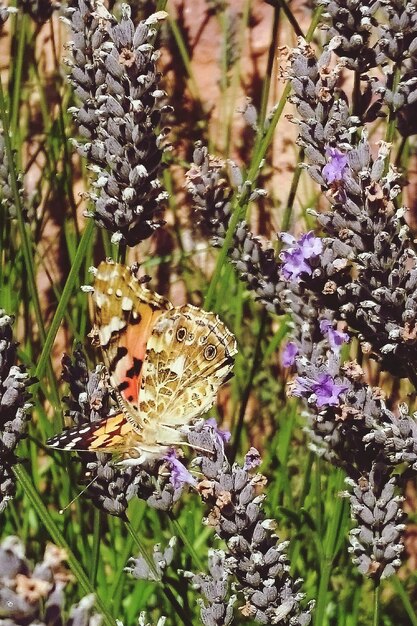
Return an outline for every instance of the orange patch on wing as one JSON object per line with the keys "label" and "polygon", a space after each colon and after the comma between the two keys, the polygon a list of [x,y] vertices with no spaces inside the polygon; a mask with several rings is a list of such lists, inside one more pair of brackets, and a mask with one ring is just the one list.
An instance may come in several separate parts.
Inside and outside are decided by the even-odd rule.
{"label": "orange patch on wing", "polygon": [[89,445],[89,449],[97,451],[98,450],[102,450],[104,451],[122,445],[125,440],[125,437],[132,431],[132,427],[126,419],[123,413],[116,414],[118,415],[107,418],[103,424],[92,434],[92,439]]}
{"label": "orange patch on wing", "polygon": [[138,324],[128,326],[126,330],[121,334],[118,346],[127,348],[127,354],[118,361],[112,375],[112,379],[113,383],[116,388],[121,384],[122,388],[120,392],[123,398],[131,403],[137,404],[142,377],[143,365],[145,358],[148,340],[154,325],[161,312],[160,310],[154,311],[147,305],[139,305],[138,310],[141,316],[141,320]]}

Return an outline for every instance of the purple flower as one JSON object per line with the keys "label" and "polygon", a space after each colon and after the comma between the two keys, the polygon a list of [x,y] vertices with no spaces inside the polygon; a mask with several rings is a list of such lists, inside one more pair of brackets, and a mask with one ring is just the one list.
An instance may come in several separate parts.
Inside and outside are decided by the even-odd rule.
{"label": "purple flower", "polygon": [[205,421],[205,422],[204,426],[208,426],[212,428],[213,428],[214,432],[217,436],[219,441],[223,444],[228,443],[231,437],[231,433],[229,431],[220,429],[217,424],[216,420],[214,418],[210,418]]}
{"label": "purple flower", "polygon": [[281,358],[281,362],[283,367],[290,367],[294,364],[295,358],[299,351],[298,347],[295,343],[290,341],[285,346],[282,352]]}
{"label": "purple flower", "polygon": [[186,483],[196,487],[197,482],[184,465],[180,462],[174,449],[170,449],[166,455],[165,454],[164,460],[169,464],[171,471],[170,481],[174,488],[174,489],[178,489]]}
{"label": "purple flower", "polygon": [[332,351],[336,354],[340,352],[341,346],[349,341],[349,336],[347,333],[333,329],[333,324],[328,320],[324,319],[320,321],[320,329],[324,336],[328,335],[327,336]]}
{"label": "purple flower", "polygon": [[344,385],[340,385],[336,383],[331,375],[327,374],[320,374],[317,381],[304,377],[297,377],[295,380],[295,384],[292,393],[294,396],[307,398],[314,393],[316,397],[316,405],[320,408],[324,406],[337,406],[339,403],[339,396],[347,390],[348,386]]}
{"label": "purple flower", "polygon": [[252,446],[246,455],[245,454],[245,459],[243,467],[244,470],[248,471],[260,465],[261,461],[261,458],[259,452],[253,447]]}
{"label": "purple flower", "polygon": [[309,231],[309,232],[301,236],[300,240],[298,241],[298,245],[302,252],[304,258],[309,259],[315,256],[319,256],[323,250],[322,240],[314,235],[313,231]]}
{"label": "purple flower", "polygon": [[287,233],[282,233],[281,238],[284,243],[290,247],[281,253],[280,257],[283,262],[281,267],[281,271],[285,279],[290,281],[295,280],[300,277],[303,272],[311,276],[312,271],[312,267],[307,261],[320,255],[323,249],[322,242],[320,238],[315,237],[313,231],[311,231],[301,236],[298,241],[291,235]]}
{"label": "purple flower", "polygon": [[302,273],[306,273],[311,276],[312,270],[310,265],[306,263],[301,250],[297,249],[292,251],[285,251],[281,253],[280,257],[283,261],[281,268],[283,275],[286,280],[294,280],[298,278]]}
{"label": "purple flower", "polygon": [[329,406],[337,406],[339,403],[339,396],[348,389],[348,386],[336,384],[332,376],[328,374],[321,374],[319,377],[318,382],[313,383],[312,390],[316,395],[317,398],[316,403],[318,407]]}
{"label": "purple flower", "polygon": [[347,156],[336,148],[326,148],[326,155],[329,159],[328,163],[324,166],[322,171],[322,175],[326,182],[330,184],[339,182],[343,181],[345,171],[348,166],[348,161]]}

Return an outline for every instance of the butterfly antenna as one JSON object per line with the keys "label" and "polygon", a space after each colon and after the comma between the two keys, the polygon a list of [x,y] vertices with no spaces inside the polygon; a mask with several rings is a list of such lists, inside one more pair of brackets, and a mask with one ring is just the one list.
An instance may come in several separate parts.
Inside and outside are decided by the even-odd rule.
{"label": "butterfly antenna", "polygon": [[97,480],[99,476],[97,474],[76,496],[62,509],[60,509],[58,513],[61,515],[82,495],[88,490],[93,483]]}

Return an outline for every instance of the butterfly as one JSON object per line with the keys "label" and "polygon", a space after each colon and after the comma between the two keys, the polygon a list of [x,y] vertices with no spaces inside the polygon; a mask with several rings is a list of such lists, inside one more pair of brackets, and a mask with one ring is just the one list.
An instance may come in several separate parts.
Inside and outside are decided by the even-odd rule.
{"label": "butterfly", "polygon": [[235,338],[216,314],[202,310],[192,305],[173,306],[170,301],[144,287],[128,266],[104,260],[97,268],[93,284],[94,322],[93,335],[100,346],[110,382],[119,408],[114,414],[96,422],[70,428],[48,440],[47,445],[57,449],[114,453],[121,455],[125,464],[139,464],[149,457],[161,457],[172,447],[184,442],[184,427],[204,413],[215,403],[219,387],[230,376],[237,348]]}

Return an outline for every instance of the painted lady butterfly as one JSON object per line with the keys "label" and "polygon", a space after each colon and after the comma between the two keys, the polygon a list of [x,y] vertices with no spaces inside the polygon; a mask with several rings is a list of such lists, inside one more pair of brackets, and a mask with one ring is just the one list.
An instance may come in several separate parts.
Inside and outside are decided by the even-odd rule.
{"label": "painted lady butterfly", "polygon": [[115,414],[97,422],[68,429],[46,442],[51,447],[68,450],[84,450],[122,454],[125,464],[141,463],[148,455],[161,457],[170,446],[182,444],[184,436],[180,429],[205,412],[215,403],[218,389],[231,372],[234,356],[237,351],[235,338],[216,315],[188,304],[175,307],[166,299],[144,287],[126,266],[108,261],[101,263],[95,273],[93,297],[95,312],[95,335],[98,340],[120,410]]}

